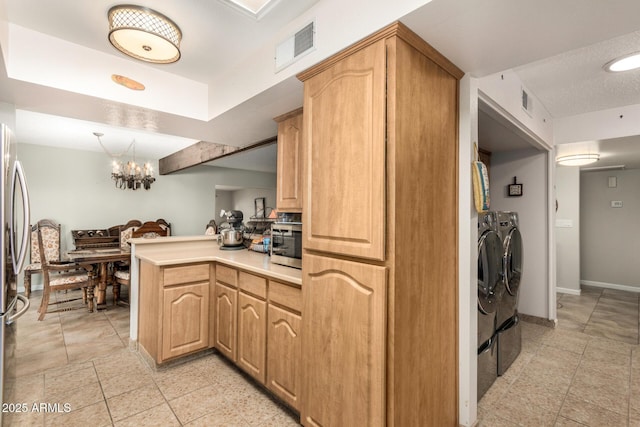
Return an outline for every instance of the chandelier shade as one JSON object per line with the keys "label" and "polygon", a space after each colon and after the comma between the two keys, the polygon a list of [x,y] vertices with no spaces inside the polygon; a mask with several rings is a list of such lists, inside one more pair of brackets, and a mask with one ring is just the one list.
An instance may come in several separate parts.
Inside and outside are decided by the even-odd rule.
{"label": "chandelier shade", "polygon": [[117,49],[129,56],[144,61],[154,63],[172,63],[178,61],[181,55],[179,48],[182,36],[181,30],[172,20],[160,13],[144,7],[132,5],[119,5],[111,8],[108,13],[109,27],[109,41]]}
{"label": "chandelier shade", "polygon": [[556,162],[561,165],[566,166],[581,166],[586,165],[597,162],[599,159],[600,155],[595,153],[590,153],[588,154],[579,154],[563,156],[556,158]]}

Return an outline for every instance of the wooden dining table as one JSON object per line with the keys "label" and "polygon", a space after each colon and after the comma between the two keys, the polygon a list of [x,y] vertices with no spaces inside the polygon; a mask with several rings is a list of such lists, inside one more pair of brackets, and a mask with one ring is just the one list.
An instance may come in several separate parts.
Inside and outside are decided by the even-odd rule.
{"label": "wooden dining table", "polygon": [[[65,255],[66,260],[77,263],[81,265],[92,265],[96,275],[97,286],[94,291],[98,308],[106,304],[106,290],[109,278],[108,271],[108,265],[111,263],[129,261],[131,254],[130,250],[124,250],[120,248],[97,248],[95,249],[82,249],[69,251]],[[117,299],[119,293],[114,283],[114,304]]]}

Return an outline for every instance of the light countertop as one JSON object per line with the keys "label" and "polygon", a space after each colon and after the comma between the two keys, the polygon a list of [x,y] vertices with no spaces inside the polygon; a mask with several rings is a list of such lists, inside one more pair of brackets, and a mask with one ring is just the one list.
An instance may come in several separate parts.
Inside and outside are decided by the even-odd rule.
{"label": "light countertop", "polygon": [[151,239],[138,238],[130,240],[135,247],[135,257],[141,260],[158,266],[162,266],[201,262],[217,262],[244,270],[302,286],[301,270],[272,263],[271,264],[269,255],[251,251],[245,249],[239,250],[222,250],[218,247],[216,236],[177,236]]}

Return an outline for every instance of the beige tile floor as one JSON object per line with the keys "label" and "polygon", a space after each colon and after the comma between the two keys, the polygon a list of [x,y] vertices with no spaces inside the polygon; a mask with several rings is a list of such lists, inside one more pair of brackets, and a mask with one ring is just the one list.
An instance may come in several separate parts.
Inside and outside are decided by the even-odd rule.
{"label": "beige tile floor", "polygon": [[[212,426],[298,426],[297,418],[257,386],[236,368],[218,355],[210,354],[193,361],[154,372],[133,352],[128,349],[129,331],[129,308],[109,306],[106,310],[93,313],[79,310],[50,314],[42,322],[38,322],[36,312],[41,295],[38,291],[31,295],[32,308],[19,320],[17,344],[17,374],[14,401],[27,404],[29,411],[24,413],[5,414],[4,425],[15,426],[92,426]],[[51,405],[48,411],[32,411],[34,404],[59,404],[59,412]],[[63,404],[68,404],[71,410],[66,412]]]}
{"label": "beige tile floor", "polygon": [[478,413],[480,426],[584,426],[601,427],[640,426],[640,348],[638,344],[639,301],[637,293],[583,287],[582,294],[578,296],[558,294],[558,324],[555,329],[524,322],[522,326],[523,346],[521,354],[507,372],[495,382],[479,403]]}

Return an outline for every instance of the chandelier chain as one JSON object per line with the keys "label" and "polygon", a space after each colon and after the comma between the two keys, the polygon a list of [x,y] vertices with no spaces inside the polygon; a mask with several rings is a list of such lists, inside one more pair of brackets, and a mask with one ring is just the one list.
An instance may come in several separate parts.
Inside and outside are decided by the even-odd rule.
{"label": "chandelier chain", "polygon": [[111,153],[105,146],[101,140],[101,135],[99,134],[94,133],[96,136],[100,145],[105,153],[109,156],[113,158],[120,158],[122,157],[129,152],[129,151],[133,146],[133,156],[135,162],[135,139],[131,142],[127,149],[122,152],[118,154]]}

